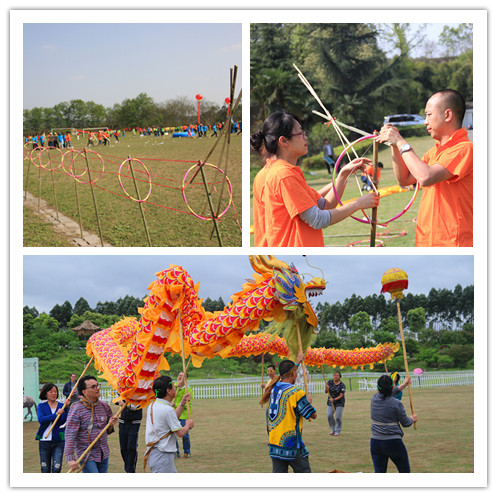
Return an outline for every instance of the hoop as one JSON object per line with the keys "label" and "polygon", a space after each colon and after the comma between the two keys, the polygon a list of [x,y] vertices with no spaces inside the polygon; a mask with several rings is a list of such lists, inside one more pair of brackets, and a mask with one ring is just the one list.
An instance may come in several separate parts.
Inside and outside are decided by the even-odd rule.
{"label": "hoop", "polygon": [[[138,159],[128,158],[122,162],[119,168],[118,173],[118,180],[121,187],[125,194],[132,200],[138,202],[144,202],[148,199],[151,194],[152,185],[150,173],[144,163]],[[132,160],[133,160],[141,164],[145,170],[148,177],[149,187],[149,191],[144,199],[137,199],[133,197],[128,193],[123,184],[121,180],[121,170],[123,166],[126,162],[130,162],[130,165]]]}
{"label": "hoop", "polygon": [[222,169],[214,165],[209,163],[199,164],[197,163],[188,169],[184,176],[182,184],[182,193],[185,203],[192,214],[196,217],[202,220],[211,220],[214,218],[211,216],[202,216],[193,211],[188,202],[186,196],[185,190],[186,186],[188,186],[185,182],[188,175],[195,167],[201,167],[207,165],[217,170],[223,174],[226,182],[228,186],[229,198],[228,203],[224,211],[219,214],[215,219],[219,219],[226,214],[231,204],[232,200],[232,187],[231,183],[229,179]]}
{"label": "hoop", "polygon": [[[75,158],[79,155],[83,155],[85,158],[88,158],[88,154],[93,154],[97,156],[100,160],[102,165],[102,169],[98,178],[94,180],[91,180],[91,184],[95,184],[99,180],[100,180],[104,172],[104,166],[105,164],[103,158],[97,153],[86,149],[86,157],[83,150],[79,150],[73,157],[69,167],[72,171]],[[86,163],[85,170],[80,175],[76,175],[73,173],[67,173],[77,181],[83,184],[90,184],[90,181],[83,181],[79,179],[88,171],[88,166]],[[73,148],[66,153],[74,151]],[[64,171],[67,172],[64,167]]]}
{"label": "hoop", "polygon": [[[360,138],[351,143],[346,147],[344,149],[340,155],[337,160],[334,168],[334,172],[332,180],[332,186],[334,194],[338,201],[341,206],[345,205],[342,203],[335,186],[336,172],[341,161],[343,157],[348,151],[351,148],[355,145],[365,140],[375,138],[375,135],[367,135]],[[409,202],[403,210],[392,218],[388,220],[382,221],[377,220],[375,224],[387,224],[397,219],[403,215],[410,208],[414,202],[417,196],[419,189],[419,183],[416,183],[416,187],[413,195]],[[365,224],[371,224],[371,219],[365,214],[367,220],[363,219],[353,216],[349,216],[355,220],[361,222]]]}
{"label": "hoop", "polygon": [[[36,149],[38,152],[38,160],[40,164],[40,168],[41,167],[47,171],[54,171],[60,167],[62,163],[62,157],[63,155],[61,150],[57,147],[44,147]],[[52,163],[52,159],[49,155],[48,157],[48,161],[44,166],[41,162],[41,154],[44,152],[50,151],[51,150],[56,150],[59,152],[60,156],[60,160],[57,166],[50,168],[47,166]]]}

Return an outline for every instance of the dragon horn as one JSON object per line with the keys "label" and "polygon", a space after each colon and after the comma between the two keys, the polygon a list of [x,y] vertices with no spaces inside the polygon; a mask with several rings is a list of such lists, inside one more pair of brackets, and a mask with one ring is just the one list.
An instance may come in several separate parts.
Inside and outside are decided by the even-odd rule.
{"label": "dragon horn", "polygon": [[267,268],[264,268],[264,267],[261,263],[258,258],[258,256],[250,255],[249,258],[252,267],[257,273],[262,274],[265,272],[267,272]]}
{"label": "dragon horn", "polygon": [[260,262],[270,269],[282,269],[291,270],[290,266],[286,263],[270,255],[266,258],[265,256],[259,256],[259,258]]}

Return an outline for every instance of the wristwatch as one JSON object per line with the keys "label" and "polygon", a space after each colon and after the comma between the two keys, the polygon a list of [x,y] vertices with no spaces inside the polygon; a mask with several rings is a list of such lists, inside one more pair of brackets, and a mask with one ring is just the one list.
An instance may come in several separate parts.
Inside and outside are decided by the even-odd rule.
{"label": "wristwatch", "polygon": [[412,150],[412,146],[407,143],[403,145],[402,145],[400,149],[399,148],[400,155],[403,155],[404,153],[409,151]]}

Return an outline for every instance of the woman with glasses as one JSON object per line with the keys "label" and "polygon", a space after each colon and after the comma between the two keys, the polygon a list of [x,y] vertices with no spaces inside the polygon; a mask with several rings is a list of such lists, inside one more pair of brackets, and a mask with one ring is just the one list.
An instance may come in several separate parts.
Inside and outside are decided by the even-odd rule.
{"label": "woman with glasses", "polygon": [[[253,189],[254,231],[254,245],[277,247],[324,246],[323,228],[342,221],[358,210],[377,206],[380,198],[374,193],[370,193],[339,207],[331,183],[317,191],[308,185],[301,169],[297,165],[298,158],[306,154],[308,146],[306,134],[298,117],[285,112],[275,112],[266,119],[260,131],[251,136],[251,150],[264,158],[265,164],[254,180]],[[348,176],[372,163],[370,159],[358,157],[342,168],[336,180],[335,187],[339,196],[343,194]]]}

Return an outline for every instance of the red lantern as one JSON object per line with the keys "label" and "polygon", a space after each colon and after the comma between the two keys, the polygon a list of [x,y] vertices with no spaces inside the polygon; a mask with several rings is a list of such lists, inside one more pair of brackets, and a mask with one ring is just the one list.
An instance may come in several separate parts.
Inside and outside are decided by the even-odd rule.
{"label": "red lantern", "polygon": [[230,106],[231,100],[228,96],[225,100],[225,102],[227,105],[228,106],[227,111],[227,119],[229,116]]}
{"label": "red lantern", "polygon": [[391,293],[391,300],[399,299],[403,299],[403,290],[408,288],[408,278],[406,273],[402,270],[398,268],[392,268],[385,272],[383,276],[381,281],[382,285],[381,293],[387,292]]}

